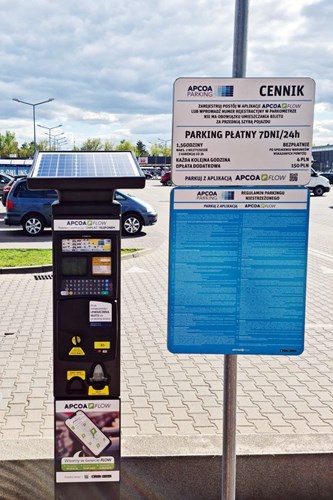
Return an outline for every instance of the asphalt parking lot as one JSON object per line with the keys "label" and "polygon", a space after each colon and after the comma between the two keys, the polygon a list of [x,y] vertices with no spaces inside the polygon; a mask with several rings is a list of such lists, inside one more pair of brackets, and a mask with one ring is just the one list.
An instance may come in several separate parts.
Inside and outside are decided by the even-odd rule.
{"label": "asphalt parking lot", "polygon": [[[125,190],[126,192],[150,202],[157,210],[159,215],[159,220],[155,226],[144,228],[142,233],[136,237],[123,237],[122,241],[123,247],[134,247],[137,241],[143,241],[146,247],[164,240],[168,237],[168,209],[170,188],[160,184],[158,179],[153,180],[147,180],[146,188],[140,189]],[[5,212],[5,208],[0,201],[0,242],[1,248],[51,248],[52,242],[51,228],[46,228],[42,234],[36,238],[30,237],[25,235],[21,227],[7,226],[4,224],[3,219]]]}

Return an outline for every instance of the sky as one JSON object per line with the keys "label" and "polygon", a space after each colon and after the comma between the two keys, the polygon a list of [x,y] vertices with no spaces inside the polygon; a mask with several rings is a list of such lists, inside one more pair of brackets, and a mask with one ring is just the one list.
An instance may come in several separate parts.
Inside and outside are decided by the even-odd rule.
{"label": "sky", "polygon": [[[117,145],[123,138],[135,144],[140,140],[149,148],[154,144],[170,144],[172,133],[173,82],[180,77],[232,77],[235,0],[130,0],[126,2],[107,0],[29,0],[0,0],[1,21],[0,36],[0,132],[13,131],[19,143],[33,141],[33,108],[36,114],[37,142],[48,138],[48,134],[61,134],[56,139],[66,139],[62,149],[71,149],[74,145],[80,147],[87,138],[99,138]],[[312,77],[316,83],[316,98],[313,142],[316,146],[333,144],[333,29],[333,1],[328,0],[249,0],[246,77]],[[34,104],[53,98],[53,101],[35,106],[14,102],[13,98]]]}

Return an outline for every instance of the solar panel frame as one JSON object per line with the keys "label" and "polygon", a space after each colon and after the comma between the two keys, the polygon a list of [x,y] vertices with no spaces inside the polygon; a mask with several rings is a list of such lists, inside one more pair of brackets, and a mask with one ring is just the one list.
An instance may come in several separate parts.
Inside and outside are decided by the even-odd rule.
{"label": "solar panel frame", "polygon": [[31,173],[28,179],[28,186],[32,189],[56,189],[64,191],[83,190],[93,189],[98,190],[112,189],[126,187],[140,188],[145,186],[145,177],[132,151],[56,151],[39,151],[36,155],[33,163]]}

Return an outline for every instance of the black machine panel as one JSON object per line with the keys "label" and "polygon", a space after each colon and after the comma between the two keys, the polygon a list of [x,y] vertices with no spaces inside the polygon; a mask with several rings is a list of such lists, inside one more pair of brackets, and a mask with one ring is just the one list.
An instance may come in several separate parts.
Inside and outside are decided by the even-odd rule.
{"label": "black machine panel", "polygon": [[[77,223],[76,231],[66,230],[67,224],[72,219],[65,217],[54,218],[54,288],[55,306],[54,317],[55,325],[54,332],[55,396],[59,398],[74,397],[119,397],[120,391],[120,311],[120,288],[119,284],[120,266],[120,227],[119,216],[110,219],[103,217],[98,217],[89,218],[74,216]],[[104,221],[117,229],[113,231],[98,231],[98,224]],[[88,226],[90,230],[84,230]]]}

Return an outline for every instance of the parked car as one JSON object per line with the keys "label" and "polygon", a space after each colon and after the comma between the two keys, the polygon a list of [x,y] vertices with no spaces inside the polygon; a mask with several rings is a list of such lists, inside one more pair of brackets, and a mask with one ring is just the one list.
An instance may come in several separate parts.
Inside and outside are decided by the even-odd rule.
{"label": "parked car", "polygon": [[130,236],[134,236],[141,232],[143,226],[147,226],[155,224],[157,221],[158,215],[155,209],[148,203],[134,196],[127,194],[120,190],[116,190],[114,196],[114,200],[119,202],[121,206],[122,219],[122,231],[124,235]]}
{"label": "parked car", "polygon": [[333,171],[328,171],[330,172],[320,172],[320,175],[327,178],[329,180],[330,184],[333,184]]}
{"label": "parked car", "polygon": [[141,167],[141,169],[147,179],[152,179],[154,176],[154,170],[151,168],[147,168]]}
{"label": "parked car", "polygon": [[172,186],[173,182],[172,184],[171,176],[171,172],[165,172],[161,177],[160,181],[163,185]]}
{"label": "parked car", "polygon": [[[51,226],[52,205],[58,198],[56,190],[28,190],[26,178],[21,178],[16,180],[7,196],[6,207],[6,213],[4,219],[5,224],[11,226],[18,226],[22,225],[24,231],[27,235],[34,236],[40,235],[44,228]],[[141,232],[143,226],[156,223],[158,215],[154,208],[147,203],[133,196],[131,196],[119,190],[115,191],[114,199],[120,203],[122,216],[122,231],[124,235],[130,236],[134,236]]]}
{"label": "parked car", "polygon": [[13,178],[12,176],[8,174],[0,173],[0,195],[2,198],[2,194],[5,187]]}
{"label": "parked car", "polygon": [[315,170],[311,167],[311,175],[310,182],[304,187],[306,187],[316,196],[321,196],[325,193],[330,191],[330,185],[329,180],[321,175]]}
{"label": "parked car", "polygon": [[18,178],[22,178],[27,176],[25,175],[17,175],[19,176],[15,176],[4,186],[1,199],[3,206],[6,206],[6,202],[8,194],[12,186]]}

